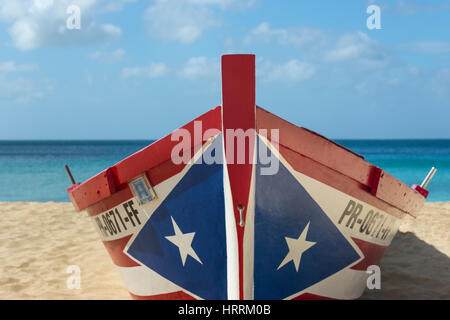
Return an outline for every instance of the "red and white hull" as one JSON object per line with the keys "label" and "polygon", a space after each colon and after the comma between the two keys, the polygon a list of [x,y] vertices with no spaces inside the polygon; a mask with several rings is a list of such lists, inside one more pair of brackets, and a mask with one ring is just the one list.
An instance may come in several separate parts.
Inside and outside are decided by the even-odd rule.
{"label": "red and white hull", "polygon": [[[357,299],[366,287],[367,267],[378,264],[397,231],[401,218],[407,214],[415,215],[424,203],[425,197],[380,169],[367,162],[360,156],[309,130],[295,126],[255,105],[254,55],[232,55],[222,57],[223,103],[169,135],[122,161],[82,184],[73,186],[67,190],[77,210],[87,210],[98,230],[104,244],[133,298],[140,299]],[[190,136],[188,148],[179,146],[186,136]],[[174,151],[179,155],[186,161],[174,161]],[[238,130],[245,134],[239,146]]]}

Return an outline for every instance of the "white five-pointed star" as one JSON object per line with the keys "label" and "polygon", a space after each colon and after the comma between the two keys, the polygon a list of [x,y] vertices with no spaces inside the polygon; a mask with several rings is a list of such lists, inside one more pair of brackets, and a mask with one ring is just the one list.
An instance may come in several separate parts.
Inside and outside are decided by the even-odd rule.
{"label": "white five-pointed star", "polygon": [[173,218],[171,217],[175,235],[171,236],[164,237],[178,247],[182,262],[183,266],[185,265],[186,259],[188,255],[189,255],[196,260],[201,264],[203,264],[199,258],[196,253],[193,249],[191,245],[196,232],[194,232],[183,234]]}
{"label": "white five-pointed star", "polygon": [[293,261],[297,272],[298,272],[302,255],[304,252],[316,244],[316,242],[307,241],[306,238],[308,231],[310,222],[309,221],[307,225],[304,229],[298,239],[291,238],[285,237],[289,250],[288,254],[286,256],[277,269],[278,270],[286,264],[291,261]]}

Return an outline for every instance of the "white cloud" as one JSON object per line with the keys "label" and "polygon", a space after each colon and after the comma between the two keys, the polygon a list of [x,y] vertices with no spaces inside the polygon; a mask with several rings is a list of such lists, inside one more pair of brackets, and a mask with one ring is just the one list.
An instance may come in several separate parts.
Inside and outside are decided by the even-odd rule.
{"label": "white cloud", "polygon": [[220,73],[220,65],[218,59],[208,59],[202,56],[203,57],[193,57],[188,60],[178,73],[179,77],[190,80],[195,80],[204,77],[210,77],[215,76],[219,77]]}
{"label": "white cloud", "polygon": [[4,62],[0,62],[0,73],[5,73],[22,72],[26,72],[35,70],[39,67],[38,66],[34,64],[29,64],[19,65],[17,64],[13,61],[6,61]]}
{"label": "white cloud", "polygon": [[316,71],[315,67],[311,64],[294,59],[293,59],[285,63],[279,64],[275,64],[269,61],[263,60],[261,62],[257,67],[257,76],[261,78],[263,81],[268,82],[280,81],[283,82],[293,82],[304,81],[309,79],[314,76]]}
{"label": "white cloud", "polygon": [[413,50],[420,53],[433,54],[447,53],[450,52],[450,42],[436,41],[419,41],[412,43],[408,46]]}
{"label": "white cloud", "polygon": [[123,69],[121,73],[122,78],[126,79],[131,78],[157,78],[173,74],[185,80],[197,80],[201,78],[216,77],[220,77],[220,63],[218,58],[211,59],[204,57],[192,57],[181,66],[176,66],[168,67],[165,63],[157,62],[152,63],[148,66],[128,67]]}
{"label": "white cloud", "polygon": [[32,80],[28,79],[21,78],[15,79],[8,79],[0,75],[0,101],[4,107],[3,103],[26,103],[36,99],[42,97],[42,93],[36,91],[35,86]]}
{"label": "white cloud", "polygon": [[450,5],[444,1],[414,0],[399,0],[393,1],[371,0],[370,3],[376,4],[381,6],[382,12],[392,13],[407,16],[426,13],[438,12],[442,12],[446,11],[450,9]]}
{"label": "white cloud", "polygon": [[250,7],[254,5],[257,1],[258,0],[187,0],[188,3],[198,5],[214,5],[218,6],[222,9],[231,9],[242,10]]}
{"label": "white cloud", "polygon": [[281,45],[286,46],[291,46],[299,48],[312,47],[319,47],[325,45],[328,37],[325,31],[319,28],[303,27],[279,28],[272,28],[267,22],[263,22],[251,31],[250,34],[245,37],[244,42],[247,43],[264,43]]}
{"label": "white cloud", "polygon": [[103,24],[99,26],[99,27],[104,34],[109,36],[116,37],[120,36],[122,33],[122,32],[121,28],[118,27],[111,24]]}
{"label": "white cloud", "polygon": [[0,62],[0,107],[11,104],[26,104],[42,98],[49,92],[53,90],[53,86],[50,81],[43,79],[37,81],[31,78],[21,76],[25,73],[34,71],[38,69],[38,65],[34,64],[18,64],[14,61],[6,61],[4,62]]}
{"label": "white cloud", "polygon": [[92,74],[88,72],[86,72],[86,83],[90,86],[92,86],[94,83],[94,78]]}
{"label": "white cloud", "polygon": [[125,68],[123,69],[121,74],[124,79],[136,77],[155,78],[156,78],[164,76],[168,74],[169,70],[166,64],[158,62],[153,62],[150,66],[142,67],[131,67]]}
{"label": "white cloud", "polygon": [[221,23],[219,15],[219,11],[227,10],[235,6],[242,7],[249,7],[256,1],[250,0],[156,0],[146,9],[146,16],[148,23],[148,27],[150,34],[156,37],[185,44],[191,44],[198,40],[203,34],[208,29],[219,26]]}
{"label": "white cloud", "polygon": [[99,60],[103,62],[111,62],[118,61],[122,60],[125,56],[126,52],[123,48],[119,48],[113,51],[96,51],[89,55],[89,58],[96,60]]}
{"label": "white cloud", "polygon": [[360,69],[373,69],[385,67],[389,62],[389,56],[379,44],[379,43],[372,39],[363,32],[356,32],[354,33],[348,33],[339,37],[336,44],[330,47],[324,54],[324,60],[327,62],[350,62]]}
{"label": "white cloud", "polygon": [[157,0],[154,4],[147,9],[146,16],[149,23],[149,30],[151,34],[159,37],[177,41],[186,44],[192,43],[200,37],[205,29],[218,25],[213,13],[208,7],[193,5],[187,1],[179,0],[175,1],[167,0]]}
{"label": "white cloud", "polygon": [[390,63],[390,56],[386,49],[366,34],[362,32],[350,32],[337,36],[319,28],[302,27],[276,28],[270,26],[267,22],[263,22],[249,32],[244,38],[244,44],[251,44],[260,43],[264,44],[284,46],[298,49],[298,53],[295,59],[299,59],[310,64],[320,64],[327,63],[336,65],[350,63],[352,68],[357,68],[361,70],[384,68]]}
{"label": "white cloud", "polygon": [[29,104],[42,99],[53,90],[53,84],[49,81],[45,79],[38,81],[29,78],[19,77],[13,77],[0,74],[0,108],[8,106],[12,104]]}
{"label": "white cloud", "polygon": [[447,106],[448,104],[448,100],[450,97],[450,68],[442,68],[438,70],[437,70],[436,74],[433,76],[432,80],[429,84],[431,92],[434,92],[438,97],[445,98],[446,100]]}
{"label": "white cloud", "polygon": [[339,63],[352,62],[355,67],[362,69],[374,69],[384,67],[389,63],[389,56],[385,49],[376,41],[372,39],[366,34],[362,32],[357,32],[347,33],[336,37],[323,29],[299,26],[286,28],[273,28],[267,22],[263,22],[250,31],[248,35],[244,37],[244,43],[249,44],[261,43],[264,44],[285,46],[299,49],[298,54],[298,58],[316,63]]}
{"label": "white cloud", "polygon": [[[23,51],[44,47],[57,46],[71,46],[104,43],[112,40],[120,36],[122,32],[119,27],[109,24],[103,24],[97,25],[94,20],[95,14],[103,8],[103,1],[99,0],[79,0],[75,2],[71,0],[20,0],[14,1],[4,0],[0,0],[0,20],[10,24],[8,31],[11,37],[13,45]],[[68,7],[73,4],[79,5],[81,12],[81,29],[68,30],[66,26],[66,21],[70,16],[66,11]],[[117,0],[112,3],[117,3]]]}
{"label": "white cloud", "polygon": [[125,5],[126,5],[130,3],[134,3],[137,1],[135,0],[107,0],[102,3],[102,6],[101,11],[110,12],[114,12],[121,11]]}
{"label": "white cloud", "polygon": [[369,37],[364,33],[358,32],[355,34],[346,34],[339,38],[337,45],[333,49],[326,53],[325,59],[329,61],[342,61],[357,58],[364,54],[366,54],[370,51],[371,41]]}

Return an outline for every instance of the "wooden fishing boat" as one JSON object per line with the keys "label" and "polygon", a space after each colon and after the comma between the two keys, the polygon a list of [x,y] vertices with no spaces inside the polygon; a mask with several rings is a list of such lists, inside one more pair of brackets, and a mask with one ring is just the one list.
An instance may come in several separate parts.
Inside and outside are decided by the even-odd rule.
{"label": "wooden fishing boat", "polygon": [[132,297],[138,299],[357,299],[366,287],[368,266],[377,265],[398,230],[400,219],[406,215],[417,216],[427,197],[426,183],[409,187],[381,169],[365,161],[363,157],[312,131],[292,124],[255,105],[255,55],[223,55],[222,60],[222,104],[81,184],[74,183],[67,191],[77,211],[85,210],[90,215],[113,262],[117,267]]}

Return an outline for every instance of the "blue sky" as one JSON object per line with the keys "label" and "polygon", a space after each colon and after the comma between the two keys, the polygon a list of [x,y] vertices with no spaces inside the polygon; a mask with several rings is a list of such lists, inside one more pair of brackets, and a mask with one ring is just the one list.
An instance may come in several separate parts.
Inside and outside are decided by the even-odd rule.
{"label": "blue sky", "polygon": [[[10,1],[0,0],[0,139],[157,139],[219,104],[221,100],[219,58],[223,53],[255,53],[257,58],[257,104],[295,124],[309,128],[331,138],[450,138],[450,3],[446,1],[392,0],[310,1],[218,0],[159,0],[155,1],[129,0],[28,0]],[[381,10],[381,29],[368,30],[366,23],[368,5],[377,4]],[[81,29],[66,29],[67,7],[74,4],[81,8]]]}

